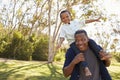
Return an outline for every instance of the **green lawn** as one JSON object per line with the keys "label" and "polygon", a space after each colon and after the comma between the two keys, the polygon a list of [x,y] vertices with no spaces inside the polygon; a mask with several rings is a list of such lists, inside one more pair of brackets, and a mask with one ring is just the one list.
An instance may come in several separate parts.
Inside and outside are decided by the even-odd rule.
{"label": "green lawn", "polygon": [[[0,80],[69,80],[65,78],[64,77],[62,73],[62,67],[63,63],[61,62],[55,62],[52,64],[47,64],[47,62],[31,61],[24,61],[10,60],[6,60],[0,59]],[[120,80],[120,63],[114,63],[116,64],[112,64],[108,69],[110,73],[112,76],[113,80]]]}
{"label": "green lawn", "polygon": [[51,64],[47,64],[47,62],[30,61],[25,61],[9,60],[0,60],[0,80],[67,80],[69,79],[65,79],[62,73],[62,63],[56,63],[58,62]]}

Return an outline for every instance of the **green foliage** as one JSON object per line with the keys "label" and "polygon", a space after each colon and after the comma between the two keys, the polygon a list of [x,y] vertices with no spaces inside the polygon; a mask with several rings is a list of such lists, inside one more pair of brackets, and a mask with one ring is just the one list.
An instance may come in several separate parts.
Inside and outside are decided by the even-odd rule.
{"label": "green foliage", "polygon": [[0,41],[0,55],[2,55],[2,53],[5,49],[5,48],[9,43],[9,41],[7,37],[6,36],[2,38],[1,36]]}
{"label": "green foliage", "polygon": [[0,50],[0,57],[15,59],[22,60],[32,60],[32,56],[34,60],[47,60],[48,56],[48,37],[45,35],[41,35],[41,36],[37,38],[35,34],[32,34],[32,35],[28,37],[23,35],[21,32],[17,31],[13,32],[13,36],[12,33],[9,37],[5,36],[4,38],[0,38],[0,47],[1,45]]}
{"label": "green foliage", "polygon": [[32,60],[32,54],[34,50],[33,48],[34,48],[33,44],[31,42],[24,40],[23,40],[21,45],[20,45],[19,49],[16,50],[15,57],[16,59],[25,60]]}
{"label": "green foliage", "polygon": [[117,53],[112,53],[114,58],[119,62],[120,62],[120,52],[115,52]]}
{"label": "green foliage", "polygon": [[54,60],[57,61],[63,61],[65,58],[66,48],[61,48],[63,49],[59,49],[56,53]]}
{"label": "green foliage", "polygon": [[13,35],[13,39],[12,37],[11,43],[7,44],[5,47],[4,51],[3,51],[1,56],[3,57],[17,59],[26,60],[30,60],[30,56],[32,55],[33,49],[32,43],[27,40],[25,40],[23,39],[23,35],[19,32],[14,32]]}
{"label": "green foliage", "polygon": [[43,35],[39,37],[37,42],[36,42],[34,46],[35,46],[34,51],[32,55],[34,60],[37,60],[46,61],[48,57],[48,36],[44,35]]}

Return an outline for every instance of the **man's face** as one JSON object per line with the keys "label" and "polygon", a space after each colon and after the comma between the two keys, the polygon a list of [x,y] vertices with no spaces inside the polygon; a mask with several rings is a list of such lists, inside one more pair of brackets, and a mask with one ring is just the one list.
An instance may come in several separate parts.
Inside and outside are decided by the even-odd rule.
{"label": "man's face", "polygon": [[69,13],[67,12],[65,12],[61,14],[61,21],[66,24],[69,24],[71,20],[71,17]]}
{"label": "man's face", "polygon": [[79,33],[81,34],[76,34],[75,39],[76,46],[82,51],[83,51],[87,50],[88,46],[88,42],[89,40],[87,36],[83,33]]}

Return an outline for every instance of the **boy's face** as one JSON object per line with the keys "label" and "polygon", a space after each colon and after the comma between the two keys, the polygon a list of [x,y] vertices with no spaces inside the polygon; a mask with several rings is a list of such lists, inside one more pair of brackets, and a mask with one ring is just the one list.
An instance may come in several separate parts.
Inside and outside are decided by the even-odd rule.
{"label": "boy's face", "polygon": [[71,20],[71,15],[67,12],[65,12],[61,14],[61,21],[66,24],[69,24]]}
{"label": "boy's face", "polygon": [[83,33],[79,33],[81,34],[76,34],[75,37],[75,41],[76,45],[79,49],[79,50],[83,51],[87,50],[88,46],[88,42],[89,40],[87,36]]}

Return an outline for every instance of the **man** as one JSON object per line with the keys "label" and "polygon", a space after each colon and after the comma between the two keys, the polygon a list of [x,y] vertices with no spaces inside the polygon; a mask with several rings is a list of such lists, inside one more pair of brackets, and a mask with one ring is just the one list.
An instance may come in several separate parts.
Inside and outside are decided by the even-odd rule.
{"label": "man", "polygon": [[[93,50],[90,48],[89,48],[88,44],[89,40],[88,36],[85,30],[80,30],[76,31],[76,32],[74,36],[75,38],[75,43],[77,47],[82,53],[77,54],[76,55],[74,51],[71,47],[67,50],[66,54],[66,58],[64,63],[63,72],[65,77],[67,77],[71,75],[70,80],[112,80],[106,68],[107,67],[110,65],[110,54],[107,54],[104,52],[102,50],[100,54],[94,52],[94,50]],[[92,74],[92,76],[86,77],[82,68],[80,65],[81,60],[82,61],[86,61],[90,70]]]}
{"label": "man", "polygon": [[[73,48],[75,52],[73,53],[79,53],[81,52],[77,49],[75,44],[71,42],[74,42],[75,41],[74,37],[74,33],[78,30],[85,26],[85,24],[91,23],[94,22],[98,22],[100,18],[96,19],[84,20],[74,20],[70,19],[72,18],[70,11],[66,10],[64,10],[60,12],[60,17],[63,24],[61,27],[60,36],[59,37],[59,41],[57,46],[56,49],[60,48],[61,45],[65,39],[66,37],[66,39],[68,42],[68,43],[71,47],[72,48]],[[98,53],[103,49],[101,47],[97,45],[95,41],[91,39],[89,39],[89,45],[91,48],[92,49],[97,53]],[[80,63],[82,64],[81,65],[84,69],[85,75],[88,76],[92,75],[89,69],[89,67],[88,67],[86,62],[85,61]]]}

